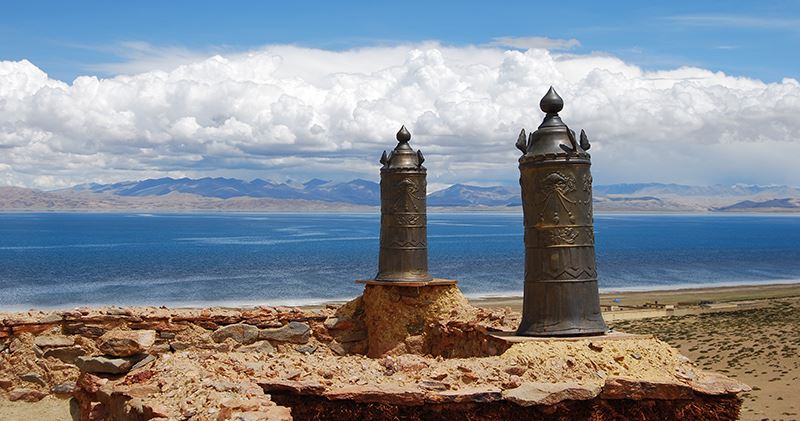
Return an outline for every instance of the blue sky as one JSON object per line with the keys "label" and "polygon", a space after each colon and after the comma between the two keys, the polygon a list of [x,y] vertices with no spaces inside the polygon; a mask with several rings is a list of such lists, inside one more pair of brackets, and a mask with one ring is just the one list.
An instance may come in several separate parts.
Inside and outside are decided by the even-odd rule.
{"label": "blue sky", "polygon": [[206,1],[68,2],[4,1],[0,15],[0,184],[53,189],[86,182],[113,182],[166,176],[195,178],[213,176],[283,180],[377,178],[379,153],[393,146],[395,131],[404,124],[412,131],[412,144],[425,152],[432,190],[455,183],[516,185],[518,174],[514,144],[520,129],[534,130],[543,117],[536,104],[552,84],[567,103],[561,116],[574,129],[585,128],[593,142],[593,169],[596,183],[653,182],[696,184],[800,184],[796,160],[800,152],[800,1],[540,2],[306,2]]}
{"label": "blue sky", "polygon": [[[160,1],[113,2],[105,1],[60,2],[27,0],[5,2],[0,17],[0,58],[8,60],[28,59],[55,78],[68,81],[95,69],[97,64],[124,61],[142,52],[126,48],[123,44],[134,41],[144,42],[154,47],[176,47],[200,51],[227,52],[251,49],[262,45],[291,43],[326,49],[339,49],[380,44],[433,40],[455,45],[488,43],[499,37],[543,37],[577,41],[581,44],[569,50],[575,53],[606,52],[648,69],[689,65],[770,81],[800,76],[800,1],[700,1],[634,2],[613,1],[531,2],[410,1],[394,2],[354,1],[350,2]],[[107,77],[111,72],[93,72]]]}

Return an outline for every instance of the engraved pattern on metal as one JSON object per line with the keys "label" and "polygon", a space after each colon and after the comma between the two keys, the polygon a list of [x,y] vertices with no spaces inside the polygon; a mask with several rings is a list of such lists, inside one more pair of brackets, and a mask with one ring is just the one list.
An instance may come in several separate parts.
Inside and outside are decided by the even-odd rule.
{"label": "engraved pattern on metal", "polygon": [[375,278],[375,282],[409,283],[430,282],[433,278],[428,272],[426,202],[426,169],[422,164],[425,158],[420,151],[414,151],[409,144],[411,133],[403,126],[396,136],[398,144],[392,152],[382,154],[380,161],[383,165],[381,169],[381,228],[378,273]]}
{"label": "engraved pattern on metal", "polygon": [[520,132],[515,145],[524,154],[519,158],[520,180],[525,232],[525,283],[523,305],[523,319],[516,334],[525,336],[573,336],[603,334],[607,329],[600,311],[595,260],[592,201],[592,181],[590,169],[589,141],[584,130],[578,138],[563,122],[557,113],[563,109],[564,101],[552,87],[539,103],[546,116],[536,131],[527,135],[524,129]]}

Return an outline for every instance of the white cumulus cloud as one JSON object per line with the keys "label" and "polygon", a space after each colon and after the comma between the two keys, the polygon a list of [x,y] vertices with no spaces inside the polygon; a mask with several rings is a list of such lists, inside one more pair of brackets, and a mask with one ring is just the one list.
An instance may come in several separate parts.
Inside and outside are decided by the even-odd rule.
{"label": "white cumulus cloud", "polygon": [[431,43],[330,51],[285,45],[268,46],[256,51],[198,59],[162,70],[138,71],[110,78],[78,77],[71,84],[49,78],[46,73],[28,61],[0,61],[0,183],[52,189],[88,181],[106,182],[162,176],[222,176],[274,178],[377,179],[380,151],[394,146],[394,134],[403,123],[412,131],[412,144],[426,153],[430,184],[441,186],[457,182],[513,184],[517,177],[515,140],[520,128],[535,129],[542,117],[537,102],[552,84],[567,103],[561,116],[574,130],[585,128],[593,143],[594,176],[598,183],[652,181],[704,184],[736,182],[800,184],[796,161],[800,153],[800,85],[794,78],[772,83],[689,67],[648,72],[612,56],[561,54],[538,48],[510,52],[494,46],[447,46]]}

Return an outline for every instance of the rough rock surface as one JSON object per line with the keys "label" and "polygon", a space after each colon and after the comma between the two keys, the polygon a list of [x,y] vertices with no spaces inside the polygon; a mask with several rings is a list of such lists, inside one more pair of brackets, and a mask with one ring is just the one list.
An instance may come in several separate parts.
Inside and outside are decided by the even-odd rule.
{"label": "rough rock surface", "polygon": [[380,356],[388,353],[395,354],[413,353],[422,351],[423,343],[419,343],[414,346],[413,340],[409,343],[407,338],[423,335],[427,326],[431,323],[437,323],[444,320],[468,320],[474,317],[476,309],[471,306],[455,285],[414,288],[366,285],[363,298],[366,329],[368,333],[368,355],[372,357]]}
{"label": "rough rock surface", "polygon": [[565,401],[580,401],[593,399],[598,395],[601,389],[599,385],[595,384],[586,386],[573,382],[565,383],[561,382],[557,383],[549,383],[533,382],[531,383],[525,383],[515,388],[509,389],[503,392],[503,397],[508,400],[522,406],[543,405],[553,405]]}
{"label": "rough rock surface", "polygon": [[225,353],[218,358],[211,351],[204,351],[197,354],[184,353],[163,355],[150,366],[134,371],[119,379],[108,380],[86,373],[82,374],[78,381],[79,390],[75,394],[80,413],[89,415],[88,419],[150,419],[154,418],[226,420],[292,420],[290,409],[276,405],[264,391],[250,379],[244,367],[231,365]]}
{"label": "rough rock surface", "polygon": [[262,341],[249,345],[243,346],[237,349],[238,352],[253,352],[267,354],[274,353],[276,350],[274,346],[272,346],[270,342],[266,341]]}
{"label": "rough rock surface", "polygon": [[252,325],[240,323],[230,325],[221,327],[212,333],[211,338],[216,342],[222,342],[229,338],[241,344],[251,344],[259,339],[259,328]]}
{"label": "rough rock surface", "polygon": [[20,375],[19,379],[23,381],[36,384],[42,386],[47,386],[46,382],[42,378],[39,374],[35,373],[31,372],[33,373],[28,373]]}
{"label": "rough rock surface", "polygon": [[13,390],[9,393],[8,398],[11,401],[18,401],[35,402],[40,400],[44,398],[47,394],[40,391],[34,389],[24,388],[18,388]]}
{"label": "rough rock surface", "polygon": [[71,395],[75,391],[76,387],[76,382],[67,382],[65,383],[57,384],[50,389],[51,393],[58,395]]}
{"label": "rough rock surface", "polygon": [[34,344],[41,348],[45,349],[47,348],[68,347],[74,345],[74,338],[67,337],[62,335],[40,335],[35,338]]}
{"label": "rough rock surface", "polygon": [[79,346],[68,346],[70,347],[65,347],[48,349],[42,353],[42,358],[54,358],[60,360],[65,363],[70,364],[75,364],[76,359],[81,356],[86,355],[86,351]]}
{"label": "rough rock surface", "polygon": [[138,357],[112,358],[101,356],[85,356],[76,358],[76,364],[80,370],[90,373],[117,374],[122,374],[128,372],[136,363],[143,358]]}
{"label": "rough rock surface", "polygon": [[146,352],[155,342],[156,336],[156,332],[152,330],[135,330],[131,331],[125,330],[115,330],[103,334],[99,339],[98,346],[99,350],[107,355],[117,357],[127,357]]}
{"label": "rough rock surface", "polygon": [[258,334],[258,338],[262,340],[268,340],[280,342],[286,342],[300,344],[307,343],[311,333],[311,329],[308,324],[300,322],[293,321],[279,328],[261,330]]}
{"label": "rough rock surface", "polygon": [[[719,374],[703,372],[667,344],[649,336],[609,335],[601,338],[541,339],[516,342],[495,333],[512,331],[520,317],[509,310],[490,311],[469,306],[456,287],[421,288],[418,293],[370,285],[362,296],[344,305],[309,311],[286,307],[241,309],[166,309],[162,308],[100,309],[84,308],[68,311],[0,314],[0,399],[36,400],[48,394],[74,396],[74,410],[86,419],[300,419],[503,419],[540,418],[557,413],[573,418],[611,417],[646,419],[672,416],[696,419],[713,412],[717,419],[735,419],[740,405],[736,395],[748,387]],[[139,351],[128,357],[112,358],[106,355],[129,353]]]}

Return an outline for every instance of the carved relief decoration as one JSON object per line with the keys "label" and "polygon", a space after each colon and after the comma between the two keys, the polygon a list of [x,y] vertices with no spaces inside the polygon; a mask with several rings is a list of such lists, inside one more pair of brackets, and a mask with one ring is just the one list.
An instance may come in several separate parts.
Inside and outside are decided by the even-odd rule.
{"label": "carved relief decoration", "polygon": [[[592,178],[587,167],[579,166],[555,171],[547,168],[528,167],[523,170],[520,180],[522,191],[523,206],[525,207],[526,281],[566,280],[589,280],[596,279],[594,248],[594,234],[591,216]],[[530,215],[536,215],[537,219],[534,223],[528,219]]]}
{"label": "carved relief decoration", "polygon": [[573,176],[560,172],[553,172],[548,174],[543,174],[537,183],[539,188],[535,197],[535,204],[539,212],[539,219],[540,223],[545,223],[548,216],[551,218],[552,223],[557,225],[562,222],[561,216],[563,211],[566,211],[569,223],[574,224],[575,218],[572,209],[575,201],[568,196],[571,192],[575,191],[575,180]]}
{"label": "carved relief decoration", "polygon": [[395,226],[416,227],[422,227],[426,225],[426,214],[416,213],[418,214],[398,214],[392,215],[393,221]]}
{"label": "carved relief decoration", "polygon": [[[399,192],[398,196],[394,198],[394,203],[391,210],[393,213],[406,212],[419,212],[420,208],[424,205],[425,196],[424,195],[425,186],[419,186],[410,178],[403,178],[393,187],[393,191]],[[423,193],[419,194],[421,190]]]}

